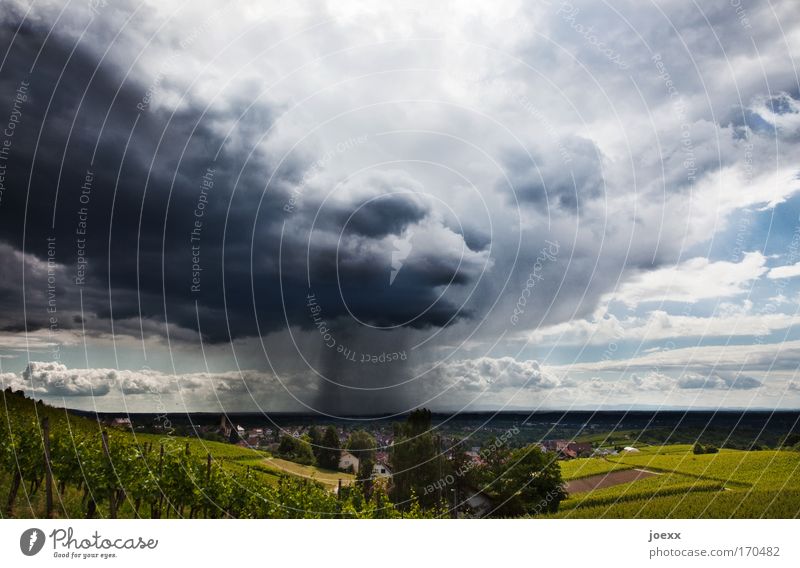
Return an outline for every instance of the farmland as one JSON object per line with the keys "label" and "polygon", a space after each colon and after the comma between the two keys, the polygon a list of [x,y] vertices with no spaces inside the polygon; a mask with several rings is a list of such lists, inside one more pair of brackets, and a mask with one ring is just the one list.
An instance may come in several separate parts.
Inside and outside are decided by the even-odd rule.
{"label": "farmland", "polygon": [[632,468],[636,468],[655,473],[651,477],[572,494],[561,505],[559,512],[551,516],[559,518],[794,518],[800,516],[800,452],[783,450],[750,451],[720,449],[719,453],[695,455],[689,445],[641,446],[638,452],[600,458],[577,459],[562,463],[562,475],[566,481]]}

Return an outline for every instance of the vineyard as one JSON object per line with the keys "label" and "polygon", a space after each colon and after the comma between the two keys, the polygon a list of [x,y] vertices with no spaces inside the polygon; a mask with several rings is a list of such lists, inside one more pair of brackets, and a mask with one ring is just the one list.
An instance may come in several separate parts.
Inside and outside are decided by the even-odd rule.
{"label": "vineyard", "polygon": [[689,445],[641,447],[639,452],[601,458],[586,458],[562,463],[562,474],[567,481],[634,468],[655,474],[632,482],[574,494],[561,503],[560,511],[552,517],[568,518],[798,518],[800,514],[800,452],[784,450],[746,451],[724,449],[715,454],[695,455]]}
{"label": "vineyard", "polygon": [[106,431],[97,423],[27,399],[20,394],[4,391],[4,403],[0,411],[0,489],[5,496],[4,517],[203,518],[386,518],[439,516],[438,510],[423,511],[414,499],[402,513],[391,503],[384,489],[378,485],[367,500],[356,483],[344,488],[340,493],[308,476],[285,474],[268,464],[266,453],[231,445],[170,436],[136,435],[116,430]]}
{"label": "vineyard", "polygon": [[[279,459],[263,451],[230,444],[163,434],[138,434],[105,427],[99,423],[25,398],[22,394],[4,391],[0,417],[0,506],[2,517],[108,518],[408,518],[449,516],[445,506],[423,509],[413,492],[402,509],[391,503],[385,484],[376,481],[368,497],[352,475]],[[551,518],[795,518],[800,516],[800,452],[788,450],[747,451],[724,449],[712,454],[695,454],[689,445],[639,446],[639,451],[559,462],[562,477],[572,492]]]}
{"label": "vineyard", "polygon": [[591,459],[581,459],[569,460],[561,462],[562,477],[566,480],[571,480],[583,478],[601,474],[609,473],[613,471],[619,471],[633,468],[634,466],[630,464],[612,462],[607,460],[593,458]]}

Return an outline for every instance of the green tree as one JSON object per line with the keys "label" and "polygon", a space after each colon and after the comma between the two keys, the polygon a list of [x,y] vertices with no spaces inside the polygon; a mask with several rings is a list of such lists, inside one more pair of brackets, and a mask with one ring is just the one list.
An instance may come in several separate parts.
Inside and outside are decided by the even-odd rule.
{"label": "green tree", "polygon": [[496,459],[487,463],[484,473],[484,486],[481,491],[493,502],[492,516],[508,517],[556,512],[561,501],[566,497],[560,467],[552,454],[543,453],[536,444],[522,448],[494,452]]}
{"label": "green tree", "polygon": [[309,440],[316,460],[319,460],[319,454],[322,447],[322,442],[323,436],[319,429],[316,425],[312,425],[309,430],[308,433]]}
{"label": "green tree", "polygon": [[295,438],[284,434],[281,439],[278,449],[278,454],[287,459],[301,464],[310,465],[315,463],[315,459],[309,439],[307,437]]}
{"label": "green tree", "polygon": [[345,445],[346,449],[359,459],[359,465],[357,473],[357,482],[366,496],[370,496],[372,491],[372,474],[376,459],[377,442],[373,436],[365,430],[360,429],[351,433]]}
{"label": "green tree", "polygon": [[322,439],[322,444],[318,456],[318,466],[329,469],[337,469],[341,455],[340,441],[336,429],[333,425],[329,425],[326,429]]}
{"label": "green tree", "polygon": [[374,437],[366,431],[360,429],[351,433],[344,447],[360,460],[365,459],[370,459],[374,460],[377,448],[377,443]]}
{"label": "green tree", "polygon": [[414,494],[419,500],[420,507],[429,508],[435,506],[443,495],[438,491],[429,490],[431,485],[443,483],[448,473],[445,461],[439,450],[440,440],[438,436],[434,436],[431,430],[431,412],[426,409],[419,409],[412,412],[405,423],[399,423],[394,425],[394,441],[390,451],[390,458],[393,474],[392,487],[390,493],[392,500],[400,507],[407,511]]}

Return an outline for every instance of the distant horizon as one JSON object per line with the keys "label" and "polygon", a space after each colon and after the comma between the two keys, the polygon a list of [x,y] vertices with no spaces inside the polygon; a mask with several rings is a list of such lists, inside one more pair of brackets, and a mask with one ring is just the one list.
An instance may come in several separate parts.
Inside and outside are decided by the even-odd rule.
{"label": "distant horizon", "polygon": [[[537,409],[471,410],[431,410],[432,416],[481,415],[495,415],[499,414],[512,415],[519,415],[587,413],[646,413],[650,414],[665,413],[757,413],[775,413],[787,414],[800,413],[800,408],[705,408],[701,407],[687,408],[670,407],[666,408],[608,408]],[[373,419],[384,419],[407,416],[412,410],[399,413],[387,414],[352,414],[337,416],[331,416],[319,413],[282,411],[269,412],[249,411],[211,411],[207,410],[195,411],[170,411],[162,414],[156,411],[147,411],[127,412],[123,410],[115,411],[111,410],[107,411],[84,410],[65,407],[56,407],[80,414],[85,414],[135,416],[154,415],[152,416],[202,415],[217,416],[221,415],[238,416],[289,416],[318,417],[333,420],[345,420],[349,418]]]}

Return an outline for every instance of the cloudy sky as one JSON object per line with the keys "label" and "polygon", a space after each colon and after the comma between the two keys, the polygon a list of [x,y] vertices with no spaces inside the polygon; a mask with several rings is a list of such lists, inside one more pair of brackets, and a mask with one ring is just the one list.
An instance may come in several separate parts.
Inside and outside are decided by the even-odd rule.
{"label": "cloudy sky", "polygon": [[762,1],[446,2],[255,2],[32,1],[4,0],[0,18],[0,373],[3,384],[69,407],[109,410],[307,410],[339,415],[405,411],[421,405],[440,410],[547,408],[800,408],[800,79],[800,14],[793,2]]}

